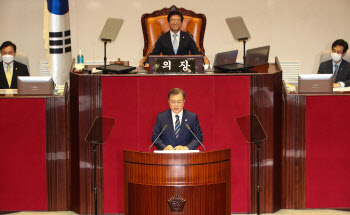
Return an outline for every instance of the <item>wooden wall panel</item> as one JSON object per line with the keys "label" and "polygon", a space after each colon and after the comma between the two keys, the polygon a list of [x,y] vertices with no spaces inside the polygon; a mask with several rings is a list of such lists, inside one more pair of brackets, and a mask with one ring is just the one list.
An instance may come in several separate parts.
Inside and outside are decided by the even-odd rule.
{"label": "wooden wall panel", "polygon": [[305,209],[305,176],[306,172],[305,167],[306,167],[305,158],[306,149],[305,136],[306,126],[305,122],[306,116],[306,95],[288,94],[284,88],[283,96],[284,98],[284,112],[283,123],[282,168],[282,208],[287,209]]}
{"label": "wooden wall panel", "polygon": [[[277,72],[273,63],[269,65],[265,65],[255,68],[259,73],[268,72],[268,74],[263,74],[251,75],[251,114],[255,114],[260,121],[267,135],[267,140],[262,142],[260,153],[260,206],[262,213],[271,213],[281,209],[281,191],[280,185],[281,177],[281,168],[280,164],[281,158],[282,124],[281,125],[282,115],[282,72]],[[256,145],[254,144],[251,148],[251,212],[256,214],[257,210],[257,156]]]}
{"label": "wooden wall panel", "polygon": [[47,201],[48,202],[47,207],[48,211],[69,211],[69,198],[70,194],[69,190],[70,186],[69,179],[70,155],[69,157],[70,149],[70,144],[69,133],[67,125],[68,120],[67,109],[67,102],[64,96],[60,96],[58,97],[48,97],[45,99],[46,103],[46,150],[47,154],[46,156],[47,162],[46,166],[47,172],[47,192],[48,196]]}
{"label": "wooden wall panel", "polygon": [[[78,75],[71,73],[70,75],[71,85],[70,100],[71,128],[72,150],[72,161],[71,172],[72,178],[71,201],[71,210],[81,214],[90,214],[94,213],[93,166],[93,153],[92,146],[84,140],[90,127],[93,123],[95,118],[102,115],[101,79],[101,76]],[[103,195],[102,191],[103,187],[102,172],[102,153],[101,146],[97,146],[97,176],[98,198],[98,213],[103,214]]]}

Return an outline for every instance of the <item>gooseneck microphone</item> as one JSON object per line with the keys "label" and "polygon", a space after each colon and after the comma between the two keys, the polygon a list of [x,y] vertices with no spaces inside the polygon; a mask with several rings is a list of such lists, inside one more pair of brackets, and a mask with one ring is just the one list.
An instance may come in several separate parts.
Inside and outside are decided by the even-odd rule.
{"label": "gooseneck microphone", "polygon": [[149,73],[144,69],[144,62],[148,59],[149,55],[155,46],[157,42],[164,33],[165,32],[161,31],[161,35],[159,36],[158,37],[156,41],[152,47],[152,48],[148,50],[148,52],[142,62],[142,66],[141,69],[136,73],[141,74],[145,74]]}
{"label": "gooseneck microphone", "polygon": [[192,131],[189,125],[187,124],[185,124],[185,126],[192,134],[201,145],[204,149],[205,152],[206,150],[204,146],[194,133]]}
{"label": "gooseneck microphone", "polygon": [[209,60],[200,47],[196,42],[193,37],[188,30],[187,32],[190,36],[193,41],[195,42],[198,47],[200,51],[207,60],[208,60],[209,64],[208,69],[205,70],[206,73],[214,73],[214,70],[212,69],[211,68],[210,60]]}
{"label": "gooseneck microphone", "polygon": [[158,139],[163,132],[168,128],[168,124],[166,124],[163,128],[159,135],[157,137],[152,144],[149,149],[149,153],[151,148]]}

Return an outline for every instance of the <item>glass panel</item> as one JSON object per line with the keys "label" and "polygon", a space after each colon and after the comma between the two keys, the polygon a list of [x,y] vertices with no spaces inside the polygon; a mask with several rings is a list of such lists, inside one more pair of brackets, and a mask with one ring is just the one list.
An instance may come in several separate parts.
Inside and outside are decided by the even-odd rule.
{"label": "glass panel", "polygon": [[236,118],[236,121],[244,137],[248,143],[255,143],[260,141],[260,142],[267,139],[266,134],[260,122],[256,116],[257,115],[247,115],[242,117]]}
{"label": "glass panel", "polygon": [[95,144],[104,144],[107,140],[113,128],[115,123],[115,119],[106,117],[96,117],[93,124],[90,129],[88,135],[87,135],[85,140],[90,143]]}

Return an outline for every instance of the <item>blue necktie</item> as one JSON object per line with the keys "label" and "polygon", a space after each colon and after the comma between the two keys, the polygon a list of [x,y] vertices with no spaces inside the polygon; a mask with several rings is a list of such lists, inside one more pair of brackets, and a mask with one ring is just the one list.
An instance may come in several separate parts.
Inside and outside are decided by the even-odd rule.
{"label": "blue necktie", "polygon": [[174,37],[173,44],[174,53],[177,54],[178,47],[178,43],[177,36],[179,35],[175,34],[172,36]]}
{"label": "blue necktie", "polygon": [[176,117],[175,128],[175,137],[178,138],[179,137],[180,125],[179,116],[178,115],[174,116]]}

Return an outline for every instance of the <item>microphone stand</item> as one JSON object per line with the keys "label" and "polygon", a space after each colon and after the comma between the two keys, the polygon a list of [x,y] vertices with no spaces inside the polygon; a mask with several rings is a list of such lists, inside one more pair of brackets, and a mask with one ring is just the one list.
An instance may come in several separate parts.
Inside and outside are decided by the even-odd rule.
{"label": "microphone stand", "polygon": [[97,143],[93,142],[92,145],[93,145],[94,159],[94,166],[93,164],[94,168],[94,203],[95,211],[95,215],[97,215],[97,177],[96,168],[97,170],[96,163],[96,147]]}
{"label": "microphone stand", "polygon": [[188,124],[185,124],[185,126],[192,134],[201,145],[204,149],[205,152],[206,150],[204,146],[201,142],[193,132]]}
{"label": "microphone stand", "polygon": [[[209,60],[202,50],[198,44],[198,47],[204,57],[208,60],[209,64],[208,68],[204,71],[205,73],[209,74],[213,74],[215,72],[214,69],[211,69],[211,65]],[[197,46],[197,44],[193,37],[188,30],[187,32],[190,36],[192,39],[196,44]]]}
{"label": "microphone stand", "polygon": [[257,146],[257,159],[258,163],[257,172],[257,214],[260,215],[260,181],[259,183],[260,179],[260,173],[259,175],[260,164],[260,150],[261,142],[260,140],[256,142]]}
{"label": "microphone stand", "polygon": [[149,148],[149,153],[152,147],[159,138],[164,131],[168,128],[168,124],[166,124],[163,128],[161,132],[160,133],[153,142],[151,146]]}
{"label": "microphone stand", "polygon": [[90,144],[93,148],[93,181],[94,199],[94,203],[95,215],[99,214],[98,213],[98,204],[97,197],[98,199],[97,191],[98,193],[97,184],[97,145],[101,145],[101,151],[102,149],[102,144],[104,144],[107,140],[116,121],[112,118],[104,117],[96,117],[88,133],[85,138],[85,141]]}
{"label": "microphone stand", "polygon": [[253,144],[255,143],[256,144],[257,152],[257,191],[256,196],[257,214],[260,215],[260,149],[262,141],[267,140],[267,137],[265,132],[258,118],[254,115],[248,115],[242,117],[236,118],[236,121],[247,143]]}
{"label": "microphone stand", "polygon": [[148,72],[148,71],[144,69],[144,62],[147,60],[150,53],[152,51],[160,37],[164,34],[164,32],[162,31],[160,36],[159,35],[156,41],[152,47],[152,48],[148,50],[148,52],[145,57],[143,61],[142,60],[142,64],[141,69],[136,73],[141,74],[147,74]]}

